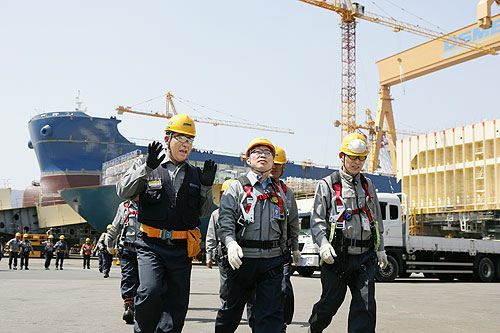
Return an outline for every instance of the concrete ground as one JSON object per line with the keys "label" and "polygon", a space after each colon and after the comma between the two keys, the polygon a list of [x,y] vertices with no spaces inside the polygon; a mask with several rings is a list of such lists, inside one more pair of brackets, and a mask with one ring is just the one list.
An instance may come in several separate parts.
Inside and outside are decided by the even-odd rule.
{"label": "concrete ground", "polygon": [[[7,332],[132,332],[133,328],[122,321],[122,301],[120,295],[120,268],[113,265],[109,279],[104,279],[97,269],[97,262],[93,258],[90,270],[82,270],[82,259],[66,259],[63,271],[55,270],[53,261],[50,271],[43,270],[43,259],[31,259],[30,271],[8,270],[8,257],[0,261],[0,299],[2,303],[0,318],[0,332]],[[378,309],[377,332],[498,332],[500,325],[500,283],[441,282],[435,279],[413,277],[408,279],[401,279],[391,283],[377,283],[376,295]],[[211,270],[197,264],[193,268],[189,310],[183,332],[213,332],[215,317],[219,306],[218,289],[219,279],[217,269]],[[289,327],[289,332],[306,332],[308,319],[313,305],[319,298],[321,287],[318,273],[308,279],[294,274],[292,278],[295,294],[295,311],[294,322]],[[345,302],[325,332],[346,332],[350,296],[348,292]],[[250,332],[244,319],[237,332]]]}

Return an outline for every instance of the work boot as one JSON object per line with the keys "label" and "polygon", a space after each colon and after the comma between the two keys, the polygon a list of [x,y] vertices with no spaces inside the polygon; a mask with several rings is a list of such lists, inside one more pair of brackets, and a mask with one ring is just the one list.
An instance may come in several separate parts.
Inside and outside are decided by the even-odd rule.
{"label": "work boot", "polygon": [[61,265],[60,270],[63,270],[63,267]]}
{"label": "work boot", "polygon": [[25,270],[29,270],[29,269],[26,265]]}
{"label": "work boot", "polygon": [[23,266],[20,266],[20,270],[23,270]]}
{"label": "work boot", "polygon": [[109,276],[109,274],[105,273],[104,276],[104,278],[108,278]]}
{"label": "work boot", "polygon": [[87,266],[87,269],[90,269],[90,266]]}
{"label": "work boot", "polygon": [[123,319],[127,324],[134,324],[134,303],[132,302],[125,302],[124,304],[124,308]]}
{"label": "work boot", "polygon": [[17,270],[17,267],[15,266],[14,265],[13,270]]}
{"label": "work boot", "polygon": [[10,263],[9,268],[10,269],[12,269],[12,265]]}
{"label": "work boot", "polygon": [[56,266],[55,269],[58,270],[58,266]]}

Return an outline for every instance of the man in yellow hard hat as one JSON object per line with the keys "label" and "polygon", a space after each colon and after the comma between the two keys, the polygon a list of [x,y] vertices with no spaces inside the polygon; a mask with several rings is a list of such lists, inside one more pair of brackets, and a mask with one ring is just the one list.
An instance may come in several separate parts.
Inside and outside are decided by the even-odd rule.
{"label": "man in yellow hard hat", "polygon": [[[222,303],[226,298],[226,289],[224,285],[227,275],[228,264],[227,263],[227,253],[223,247],[224,246],[220,241],[218,236],[219,222],[219,208],[213,211],[208,224],[205,242],[206,252],[206,266],[211,269],[214,263],[217,263],[219,270],[220,280],[219,295]],[[223,194],[227,187],[233,180],[231,179],[224,180],[220,193],[220,198],[222,198]]]}
{"label": "man in yellow hard hat", "polygon": [[226,280],[227,296],[217,314],[215,332],[234,332],[238,327],[244,307],[252,293],[255,289],[255,301],[254,305],[255,321],[252,328],[252,332],[281,332],[283,328],[282,282],[283,278],[283,265],[287,251],[288,231],[292,222],[288,218],[288,206],[285,193],[278,183],[270,177],[276,150],[274,145],[267,138],[261,137],[251,141],[246,150],[246,160],[251,169],[247,174],[239,177],[237,181],[230,183],[221,199],[219,214],[219,237],[227,248],[230,271]]}
{"label": "man in yellow hard hat", "polygon": [[106,232],[103,232],[100,237],[96,244],[96,248],[99,252],[99,271],[103,273],[103,278],[108,278],[112,263],[113,259],[113,254],[108,251],[106,244],[106,236],[107,232],[111,229],[112,225],[108,224],[106,228]]}
{"label": "man in yellow hard hat", "polygon": [[361,172],[368,153],[367,140],[362,134],[352,133],[344,137],[340,151],[341,169],[320,181],[316,189],[311,220],[311,230],[314,242],[320,247],[320,256],[323,262],[321,269],[322,292],[320,300],[314,305],[309,321],[310,327],[309,332],[322,332],[329,324],[344,300],[348,286],[352,296],[348,324],[348,332],[375,332],[376,312],[374,273],[378,265],[383,268],[387,265],[387,257],[384,250],[382,216],[375,188],[371,180],[365,177]]}
{"label": "man in yellow hard hat", "polygon": [[106,244],[109,252],[113,251],[116,246],[119,254],[121,273],[121,296],[124,302],[124,312],[122,316],[123,320],[128,324],[134,324],[134,299],[137,293],[137,289],[139,285],[139,276],[137,258],[137,254],[135,244],[140,227],[137,221],[138,205],[139,195],[132,200],[127,200],[122,202],[118,207],[117,212],[109,230],[106,235]]}
{"label": "man in yellow hard hat", "polygon": [[[56,251],[56,260],[55,267],[56,265],[56,270],[61,269],[59,270],[63,270],[63,265],[64,259],[66,255],[68,252],[68,246],[65,240],[65,236],[64,235],[60,235],[59,240],[55,245],[54,247]],[[60,267],[59,265],[60,262]]]}
{"label": "man in yellow hard hat", "polygon": [[[17,232],[15,235],[15,237],[8,241],[6,245],[9,247],[9,269],[12,269],[17,270],[17,262],[19,255],[21,242],[20,237],[21,239],[21,233]],[[14,264],[13,268],[12,264]]]}
{"label": "man in yellow hard hat", "polygon": [[84,245],[83,243],[80,250],[80,254],[83,255],[83,269],[88,268],[86,269],[90,269],[90,259],[92,251],[92,244],[90,243],[91,239],[90,238],[86,238]]}
{"label": "man in yellow hard hat", "polygon": [[285,150],[279,146],[275,146],[276,151],[273,168],[271,172],[271,177],[280,185],[286,196],[287,205],[288,209],[287,213],[289,221],[287,251],[285,255],[284,271],[283,272],[284,276],[282,288],[284,299],[284,323],[282,332],[286,331],[287,325],[290,325],[292,321],[294,312],[294,297],[293,288],[290,280],[291,270],[291,263],[290,258],[293,256],[294,261],[297,262],[300,256],[298,240],[299,230],[298,213],[297,204],[292,190],[280,179],[285,169],[287,160]]}
{"label": "man in yellow hard hat", "polygon": [[142,225],[136,243],[140,282],[135,301],[135,332],[181,332],[183,327],[188,308],[192,257],[198,254],[200,250],[199,245],[201,234],[199,230],[200,217],[209,216],[212,205],[212,185],[214,181],[217,167],[212,160],[205,161],[203,170],[191,165],[188,160],[196,134],[195,125],[191,118],[185,114],[174,115],[168,122],[165,131],[165,139],[166,150],[164,156],[162,144],[156,141],[148,145],[147,158],[136,162],[117,183],[117,195],[126,201],[139,195],[138,220]]}
{"label": "man in yellow hard hat", "polygon": [[54,238],[55,237],[51,234],[49,234],[47,240],[41,243],[44,247],[45,262],[44,265],[46,270],[50,270],[50,263],[53,256],[54,248],[55,245],[53,240]]}
{"label": "man in yellow hard hat", "polygon": [[24,234],[23,236],[23,240],[21,241],[20,248],[21,260],[20,269],[22,270],[24,265],[25,270],[29,270],[29,257],[30,253],[34,253],[34,251],[28,234]]}

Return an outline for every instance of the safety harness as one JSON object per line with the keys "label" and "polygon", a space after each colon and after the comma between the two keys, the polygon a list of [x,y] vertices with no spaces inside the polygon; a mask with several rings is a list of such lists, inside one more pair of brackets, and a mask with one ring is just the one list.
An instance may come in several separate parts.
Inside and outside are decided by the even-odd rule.
{"label": "safety harness", "polygon": [[[342,192],[341,181],[339,172],[334,172],[330,177],[335,194],[333,198],[328,182],[327,181],[328,188],[330,192],[331,202],[329,222],[331,223],[331,227],[329,241],[335,247],[341,250],[345,255],[347,252],[347,247],[351,246],[356,247],[366,247],[373,248],[375,252],[378,250],[380,243],[380,236],[378,226],[378,221],[374,219],[372,214],[368,206],[368,202],[373,200],[369,190],[367,180],[363,174],[360,174],[361,183],[366,195],[365,206],[361,208],[355,209],[345,208],[345,203],[342,197]],[[350,221],[354,215],[359,215],[363,213],[367,215],[372,236],[370,239],[364,240],[351,239],[344,236],[342,231],[345,227],[345,221]]]}
{"label": "safety harness", "polygon": [[120,237],[120,241],[124,243],[122,244],[127,247],[135,247],[134,243],[132,242],[127,242],[125,241],[126,237],[126,233],[129,225],[129,219],[132,218],[136,218],[138,213],[138,210],[128,201],[127,200],[124,204],[125,217],[123,225],[123,228]]}
{"label": "safety harness", "polygon": [[[276,205],[278,205],[272,208],[276,210],[273,215],[279,216],[279,220],[284,220],[286,207],[283,199],[280,194],[280,187],[274,179],[270,178],[274,191],[257,196],[254,192],[250,181],[246,175],[242,175],[238,179],[245,192],[241,200],[240,205],[242,214],[237,221],[236,230],[236,235],[238,243],[243,247],[252,248],[271,249],[280,247],[280,240],[244,240],[242,239],[247,226],[255,221],[254,212],[255,207],[258,201],[269,200]],[[281,184],[283,192],[286,194],[286,187]],[[281,223],[279,228],[282,229]]]}

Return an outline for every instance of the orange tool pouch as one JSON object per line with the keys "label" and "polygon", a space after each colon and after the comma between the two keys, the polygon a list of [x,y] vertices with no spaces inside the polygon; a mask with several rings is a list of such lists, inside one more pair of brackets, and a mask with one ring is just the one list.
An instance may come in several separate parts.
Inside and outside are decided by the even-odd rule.
{"label": "orange tool pouch", "polygon": [[188,257],[194,257],[201,251],[200,247],[201,237],[201,233],[199,229],[195,229],[193,230],[188,230],[187,237],[187,243]]}

